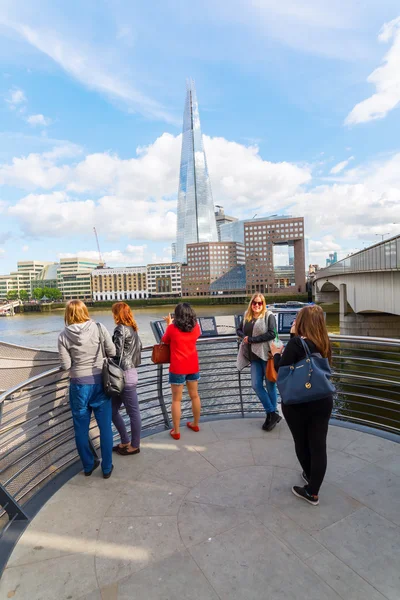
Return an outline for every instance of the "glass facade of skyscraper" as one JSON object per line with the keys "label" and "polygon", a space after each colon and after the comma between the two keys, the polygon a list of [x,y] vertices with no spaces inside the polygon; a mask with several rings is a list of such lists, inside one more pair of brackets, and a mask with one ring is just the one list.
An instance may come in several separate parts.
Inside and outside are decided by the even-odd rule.
{"label": "glass facade of skyscraper", "polygon": [[218,238],[211,187],[203,144],[196,92],[194,83],[191,79],[187,84],[187,92],[184,112],[181,159],[178,198],[177,225],[177,237],[175,261],[186,263],[186,247],[188,243],[209,242],[217,242]]}

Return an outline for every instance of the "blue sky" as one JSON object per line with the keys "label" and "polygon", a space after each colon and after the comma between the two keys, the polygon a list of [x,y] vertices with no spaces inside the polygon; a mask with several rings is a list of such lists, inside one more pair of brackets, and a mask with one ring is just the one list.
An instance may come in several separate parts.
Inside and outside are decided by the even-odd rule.
{"label": "blue sky", "polygon": [[310,0],[305,7],[294,0],[226,0],[185,3],[180,1],[75,0],[65,3],[58,0],[2,0],[0,14],[0,274],[14,269],[17,260],[35,259],[52,260],[74,253],[97,256],[92,229],[96,225],[107,264],[138,264],[169,259],[174,236],[180,149],[180,136],[186,77],[195,78],[214,199],[230,214],[243,217],[281,212],[305,217],[311,260],[322,264],[329,251],[338,250],[340,256],[379,240],[379,234],[394,235],[400,228],[400,10],[397,1]]}

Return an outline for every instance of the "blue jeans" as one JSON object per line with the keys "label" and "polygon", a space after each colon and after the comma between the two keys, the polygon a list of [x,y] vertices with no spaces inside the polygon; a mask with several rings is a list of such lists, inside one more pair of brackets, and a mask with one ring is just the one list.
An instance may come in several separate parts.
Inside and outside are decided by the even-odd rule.
{"label": "blue jeans", "polygon": [[[277,410],[277,388],[276,384],[266,379],[265,374],[267,362],[261,359],[260,360],[251,362],[251,375],[252,387],[262,404],[267,414]],[[266,383],[266,389],[264,386],[264,380]]]}
{"label": "blue jeans", "polygon": [[111,399],[105,395],[102,384],[80,384],[70,383],[70,391],[69,396],[74,425],[76,445],[85,472],[91,471],[94,466],[94,457],[89,442],[89,430],[91,415],[93,410],[100,432],[100,442],[102,461],[102,470],[104,474],[108,474],[112,468],[112,458],[113,436],[111,423],[112,409]]}

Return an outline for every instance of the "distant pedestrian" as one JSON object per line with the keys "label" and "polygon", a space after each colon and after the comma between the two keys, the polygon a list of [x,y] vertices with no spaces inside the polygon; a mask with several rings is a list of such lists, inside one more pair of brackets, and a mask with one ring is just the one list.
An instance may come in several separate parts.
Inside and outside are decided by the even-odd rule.
{"label": "distant pedestrian", "polygon": [[[113,336],[116,352],[115,360],[125,372],[125,387],[120,395],[112,399],[112,420],[120,435],[121,441],[118,445],[114,446],[113,450],[121,455],[135,455],[140,453],[141,418],[137,390],[138,377],[136,367],[140,366],[142,345],[138,333],[138,328],[130,307],[124,302],[117,302],[112,307],[112,311],[116,325]],[[121,405],[124,405],[130,420],[130,427],[131,439],[129,439],[125,424],[120,412]]]}
{"label": "distant pedestrian", "polygon": [[100,331],[103,338],[105,350],[108,357],[115,357],[116,350],[109,333],[103,325],[98,326],[90,317],[86,306],[81,300],[72,300],[67,303],[65,311],[65,322],[66,326],[59,336],[58,341],[58,346],[61,368],[70,372],[70,383],[69,398],[73,419],[77,449],[83,465],[85,475],[89,477],[101,462],[94,458],[89,441],[89,430],[91,415],[93,411],[100,431],[100,441],[103,477],[109,478],[113,469],[112,460],[112,452],[113,438],[111,422],[112,407],[111,400],[103,391],[102,374],[103,357],[100,341]]}
{"label": "distant pedestrian", "polygon": [[242,339],[237,362],[237,366],[240,371],[250,363],[251,367],[251,377],[252,387],[263,406],[266,413],[266,419],[261,428],[265,431],[271,431],[283,418],[277,413],[277,390],[276,383],[268,380],[266,376],[267,361],[272,359],[270,352],[270,346],[276,335],[276,319],[272,312],[267,310],[265,298],[262,294],[254,293],[237,331],[238,336]]}
{"label": "distant pedestrian", "polygon": [[[319,491],[325,475],[327,466],[327,454],[326,443],[329,421],[333,406],[333,394],[329,393],[315,400],[296,404],[281,404],[283,413],[293,437],[297,457],[303,470],[302,477],[306,483],[305,487],[296,486],[292,488],[293,493],[313,505],[319,505]],[[314,305],[305,307],[299,311],[291,331],[291,337],[282,355],[282,349],[272,346],[276,371],[285,366],[293,366],[307,357],[302,340],[305,342],[311,354],[318,353],[331,362],[332,355],[330,342],[323,312],[320,306]]]}
{"label": "distant pedestrian", "polygon": [[192,404],[193,421],[186,424],[193,431],[198,432],[201,409],[201,403],[198,391],[198,382],[200,378],[198,353],[196,347],[196,343],[201,333],[195,313],[190,304],[183,302],[176,305],[174,316],[168,315],[165,319],[168,326],[161,342],[170,345],[170,357],[169,381],[171,385],[172,397],[172,412],[173,428],[169,434],[176,440],[180,438],[181,403],[183,391],[183,385],[186,384]]}

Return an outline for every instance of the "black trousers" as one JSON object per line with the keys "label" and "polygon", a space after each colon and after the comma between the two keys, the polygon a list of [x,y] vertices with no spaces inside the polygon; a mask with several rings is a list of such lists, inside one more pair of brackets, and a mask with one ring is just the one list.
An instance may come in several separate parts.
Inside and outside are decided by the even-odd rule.
{"label": "black trousers", "polygon": [[333,396],[329,395],[316,401],[295,405],[286,405],[282,402],[282,411],[292,434],[294,441],[296,454],[302,468],[309,479],[309,483],[307,489],[312,495],[318,495],[321,486],[326,472],[327,462],[327,456],[326,441],[328,430],[328,425],[333,406]]}

